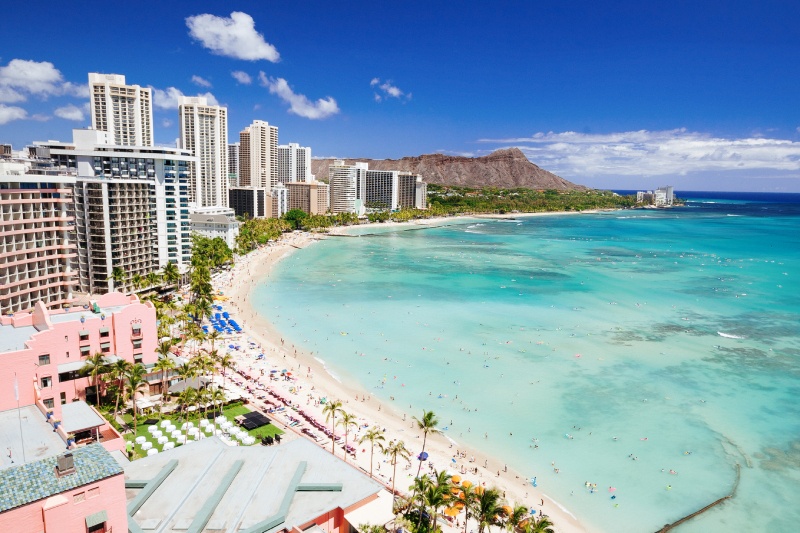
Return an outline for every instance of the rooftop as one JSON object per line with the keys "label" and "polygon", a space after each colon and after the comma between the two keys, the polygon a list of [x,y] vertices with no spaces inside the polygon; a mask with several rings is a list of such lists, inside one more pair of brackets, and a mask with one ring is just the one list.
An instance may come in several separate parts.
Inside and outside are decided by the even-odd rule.
{"label": "rooftop", "polygon": [[[267,527],[263,531],[275,531],[301,525],[336,508],[346,508],[381,492],[382,485],[305,439],[299,439],[276,446],[229,447],[214,436],[192,444],[134,461],[125,466],[128,508],[141,528],[154,533],[179,533],[191,528],[197,531],[223,531],[244,530],[260,524]],[[147,481],[165,478],[151,493]]]}
{"label": "rooftop", "polygon": [[[0,449],[2,461],[0,465],[0,471],[27,463],[38,461],[57,454],[65,450],[66,446],[63,441],[53,430],[37,407],[30,405],[17,409],[11,409],[0,412]],[[12,456],[9,460],[8,453],[10,448]],[[13,458],[14,463],[10,463]]]}
{"label": "rooftop", "polygon": [[58,478],[55,472],[57,457],[53,456],[34,462],[0,470],[0,513],[36,501],[103,479],[123,473],[123,469],[101,445],[95,444],[72,450],[75,472]]}

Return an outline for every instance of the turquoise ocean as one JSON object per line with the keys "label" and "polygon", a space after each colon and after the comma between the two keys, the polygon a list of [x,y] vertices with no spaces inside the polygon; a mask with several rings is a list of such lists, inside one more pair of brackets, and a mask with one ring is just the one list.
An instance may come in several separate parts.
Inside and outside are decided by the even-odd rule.
{"label": "turquoise ocean", "polygon": [[482,451],[535,480],[540,488],[595,531],[652,532],[730,493],[739,477],[736,497],[680,527],[682,532],[795,531],[800,520],[800,279],[800,195],[683,193],[687,206],[668,210],[639,210],[498,220],[478,219],[445,221],[441,227],[357,228],[351,237],[329,238],[287,258],[253,293],[254,306],[292,342],[319,356],[338,380],[355,382],[400,410],[417,416],[425,409],[435,410],[447,437]]}

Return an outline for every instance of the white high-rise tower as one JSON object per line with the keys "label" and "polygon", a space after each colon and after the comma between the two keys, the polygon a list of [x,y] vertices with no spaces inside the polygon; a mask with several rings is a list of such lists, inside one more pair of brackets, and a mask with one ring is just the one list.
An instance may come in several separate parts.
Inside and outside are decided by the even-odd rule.
{"label": "white high-rise tower", "polygon": [[181,147],[190,150],[199,161],[191,168],[190,197],[198,207],[215,206],[228,206],[229,173],[227,131],[227,108],[209,104],[206,97],[189,97],[181,96],[179,100],[179,121]]}
{"label": "white high-rise tower", "polygon": [[278,145],[278,173],[277,180],[282,183],[307,182],[313,181],[313,176],[311,173],[311,147],[302,147],[295,143],[290,143],[287,145]]}
{"label": "white high-rise tower", "polygon": [[107,132],[115,145],[154,146],[152,102],[152,92],[150,88],[144,88],[137,85],[125,85],[125,75],[89,73],[90,101],[90,109],[93,129]]}

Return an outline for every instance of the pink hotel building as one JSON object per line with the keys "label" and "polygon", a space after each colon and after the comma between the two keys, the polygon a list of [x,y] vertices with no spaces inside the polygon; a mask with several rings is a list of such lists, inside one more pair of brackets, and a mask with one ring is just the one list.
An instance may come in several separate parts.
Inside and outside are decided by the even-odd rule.
{"label": "pink hotel building", "polygon": [[[95,402],[94,383],[80,372],[88,356],[102,352],[110,362],[119,358],[148,367],[157,362],[157,333],[155,307],[149,302],[141,303],[135,295],[128,296],[121,293],[109,293],[102,296],[87,309],[80,308],[49,310],[40,302],[35,305],[33,312],[0,317],[0,383],[16,386],[0,386],[0,411],[33,404],[40,402],[57,420],[61,418],[63,405],[80,400]],[[18,391],[19,403],[14,390]]]}

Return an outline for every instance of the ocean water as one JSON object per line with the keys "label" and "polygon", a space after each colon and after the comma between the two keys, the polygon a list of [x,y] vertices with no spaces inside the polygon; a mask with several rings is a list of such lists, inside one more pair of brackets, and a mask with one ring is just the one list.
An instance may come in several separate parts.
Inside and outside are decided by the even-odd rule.
{"label": "ocean water", "polygon": [[[800,355],[800,196],[681,194],[688,206],[669,210],[638,210],[506,220],[449,221],[442,228],[360,230],[357,238],[329,238],[287,258],[253,294],[255,307],[294,343],[316,353],[339,379],[356,381],[381,398],[412,415],[430,408],[437,413],[449,438],[478,448],[537,481],[539,487],[596,531],[652,532],[730,493],[739,477],[736,497],[680,527],[682,532],[795,531],[800,518]],[[595,493],[585,483],[597,484]]]}

